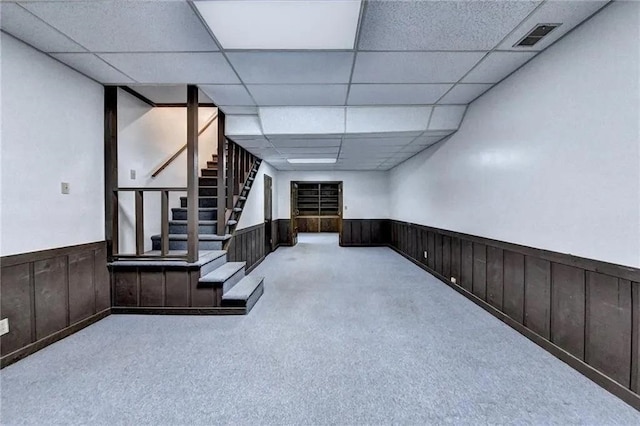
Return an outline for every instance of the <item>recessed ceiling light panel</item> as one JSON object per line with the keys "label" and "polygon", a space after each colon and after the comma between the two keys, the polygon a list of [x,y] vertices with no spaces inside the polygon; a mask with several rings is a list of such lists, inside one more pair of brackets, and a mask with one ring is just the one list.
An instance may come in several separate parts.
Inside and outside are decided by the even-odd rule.
{"label": "recessed ceiling light panel", "polygon": [[239,1],[221,0],[223,1],[195,1],[197,9],[224,49],[282,49],[286,50],[303,49],[335,50],[340,49],[353,49],[362,0],[301,0],[275,1],[267,0],[257,1],[253,0]]}

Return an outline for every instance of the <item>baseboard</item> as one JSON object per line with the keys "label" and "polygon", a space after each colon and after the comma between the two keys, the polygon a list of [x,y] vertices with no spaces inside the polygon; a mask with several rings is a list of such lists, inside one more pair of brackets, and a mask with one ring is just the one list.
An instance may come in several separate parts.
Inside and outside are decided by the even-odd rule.
{"label": "baseboard", "polygon": [[243,315],[247,313],[247,309],[243,307],[162,307],[112,307],[112,314],[133,314],[156,315]]}
{"label": "baseboard", "polygon": [[40,350],[93,324],[109,315],[113,308],[108,308],[74,324],[46,337],[28,345],[18,350],[8,354],[0,358],[0,369],[10,365]]}
{"label": "baseboard", "polygon": [[248,268],[245,271],[246,274],[248,274],[253,271],[256,267],[262,263],[266,257],[266,255],[262,257],[252,265]]}
{"label": "baseboard", "polygon": [[640,411],[640,396],[619,384],[610,378],[543,337],[535,333],[467,290],[454,284],[445,277],[425,265],[406,255],[390,244],[386,245],[405,258],[435,277],[485,310],[527,338],[576,370],[603,388],[624,401],[635,409]]}

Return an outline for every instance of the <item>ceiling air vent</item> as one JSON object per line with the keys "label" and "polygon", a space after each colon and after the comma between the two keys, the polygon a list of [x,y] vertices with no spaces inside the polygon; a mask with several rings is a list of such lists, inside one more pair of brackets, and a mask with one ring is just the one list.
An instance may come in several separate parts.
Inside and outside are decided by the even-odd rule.
{"label": "ceiling air vent", "polygon": [[538,24],[530,31],[519,41],[513,47],[529,47],[533,46],[550,33],[562,24],[558,24],[560,23],[552,24],[546,23],[548,24]]}

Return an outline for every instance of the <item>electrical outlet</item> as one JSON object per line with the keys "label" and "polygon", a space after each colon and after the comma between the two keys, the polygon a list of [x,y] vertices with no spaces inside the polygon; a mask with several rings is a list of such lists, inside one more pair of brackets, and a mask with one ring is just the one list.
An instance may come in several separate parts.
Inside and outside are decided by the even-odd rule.
{"label": "electrical outlet", "polygon": [[65,182],[61,182],[61,193],[64,194],[69,194],[70,192],[70,187],[69,183]]}
{"label": "electrical outlet", "polygon": [[424,257],[426,260],[428,256],[428,252],[426,251],[424,251]]}
{"label": "electrical outlet", "polygon": [[455,284],[457,283],[457,281],[455,277],[451,277],[451,282]]}
{"label": "electrical outlet", "polygon": [[9,322],[8,318],[6,318],[1,320],[0,321],[0,335],[3,335],[9,333]]}
{"label": "electrical outlet", "polygon": [[131,180],[135,180],[136,178],[136,171],[135,169],[131,169],[130,172],[130,178]]}

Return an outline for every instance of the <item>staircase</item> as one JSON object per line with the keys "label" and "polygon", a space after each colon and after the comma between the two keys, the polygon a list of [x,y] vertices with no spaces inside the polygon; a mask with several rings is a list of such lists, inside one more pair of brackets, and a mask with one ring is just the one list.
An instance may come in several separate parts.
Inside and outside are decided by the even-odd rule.
{"label": "staircase", "polygon": [[[118,260],[110,263],[115,283],[114,312],[125,313],[154,313],[247,314],[263,293],[264,277],[245,276],[246,262],[228,262],[226,248],[232,237],[261,161],[256,159],[240,188],[237,195],[233,197],[233,208],[226,211],[225,235],[217,236],[218,166],[218,158],[215,154],[211,161],[207,162],[207,168],[201,169],[198,204],[199,228],[198,244],[199,260],[193,263],[179,260]],[[169,251],[175,253],[184,253],[187,249],[187,197],[180,197],[181,207],[172,209],[172,216],[169,222]],[[161,235],[153,235],[152,240],[152,249],[157,252],[161,247]],[[162,292],[155,283],[155,288],[146,282],[162,283]]]}

